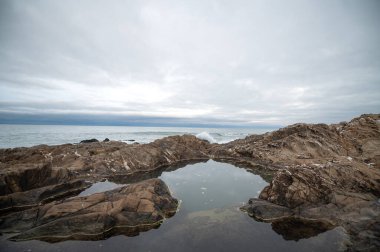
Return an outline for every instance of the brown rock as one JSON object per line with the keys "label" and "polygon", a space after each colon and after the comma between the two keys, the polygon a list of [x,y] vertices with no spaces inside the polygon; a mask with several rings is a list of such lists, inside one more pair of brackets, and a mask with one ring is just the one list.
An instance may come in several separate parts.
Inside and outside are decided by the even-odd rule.
{"label": "brown rock", "polygon": [[[26,229],[20,234],[10,239],[15,240],[22,240],[37,239],[49,241],[57,241],[69,239],[102,239],[116,234],[135,235],[142,231],[155,227],[166,217],[172,216],[176,211],[178,204],[177,200],[171,197],[167,187],[160,179],[151,179],[114,190],[85,197],[79,197],[50,203],[40,207],[34,211],[30,211],[28,216],[22,215],[12,216],[14,222],[13,225]],[[144,198],[140,198],[142,192],[146,192],[151,195],[150,200]],[[161,205],[162,200],[165,200],[165,205]],[[25,226],[25,222],[29,222],[29,226]],[[136,202],[138,202],[138,206],[136,211]],[[4,223],[0,228],[5,228]]]}
{"label": "brown rock", "polygon": [[50,186],[41,187],[36,189],[29,190],[24,192],[18,192],[6,195],[7,196],[0,196],[0,215],[8,212],[13,212],[22,210],[36,206],[41,203],[47,203],[59,199],[78,194],[82,191],[89,187],[91,183],[81,180],[74,180],[68,182],[54,185]]}

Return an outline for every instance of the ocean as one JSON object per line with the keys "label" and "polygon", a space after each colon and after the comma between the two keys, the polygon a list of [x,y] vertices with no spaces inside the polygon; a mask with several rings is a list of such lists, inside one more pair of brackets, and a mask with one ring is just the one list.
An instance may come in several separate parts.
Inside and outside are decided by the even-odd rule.
{"label": "ocean", "polygon": [[118,126],[94,126],[60,125],[20,125],[0,124],[0,148],[29,147],[42,144],[51,145],[56,145],[68,143],[78,143],[83,140],[95,138],[101,141],[107,138],[111,140],[120,141],[128,143],[148,143],[161,138],[168,136],[188,134],[196,135],[200,138],[209,140],[210,142],[221,143],[225,143],[236,139],[240,139],[252,134],[260,134],[274,130],[269,128],[197,128],[175,127],[140,127]]}

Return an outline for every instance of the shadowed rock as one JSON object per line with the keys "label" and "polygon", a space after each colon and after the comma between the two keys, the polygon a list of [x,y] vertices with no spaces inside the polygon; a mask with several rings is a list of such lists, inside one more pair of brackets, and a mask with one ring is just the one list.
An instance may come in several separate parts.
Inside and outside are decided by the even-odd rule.
{"label": "shadowed rock", "polygon": [[301,239],[305,239],[310,238],[319,234],[325,232],[334,228],[335,226],[328,222],[323,221],[319,220],[311,220],[296,218],[283,218],[285,219],[274,221],[272,223],[272,229],[277,233],[281,235],[286,240],[293,240],[297,241]]}

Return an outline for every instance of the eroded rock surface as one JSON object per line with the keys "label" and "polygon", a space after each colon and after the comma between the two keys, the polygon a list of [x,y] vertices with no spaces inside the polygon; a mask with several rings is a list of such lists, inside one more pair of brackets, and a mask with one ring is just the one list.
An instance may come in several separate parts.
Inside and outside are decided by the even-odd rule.
{"label": "eroded rock surface", "polygon": [[95,142],[76,144],[68,144],[56,146],[50,146],[42,145],[29,148],[0,149],[0,195],[24,191],[45,186],[81,178],[93,181],[97,181],[103,178],[115,175],[120,175],[127,176],[137,172],[151,171],[164,167],[187,161],[198,160],[205,160],[209,159],[208,150],[210,146],[207,142],[190,135],[167,137],[148,144],[140,145],[133,145],[115,141],[103,142]]}
{"label": "eroded rock surface", "polygon": [[164,182],[158,179],[152,179],[113,190],[84,197],[76,197],[54,202],[20,213],[14,213],[2,218],[0,224],[0,229],[17,229],[22,233],[11,238],[16,241],[21,240],[38,239],[52,242],[70,239],[79,239],[84,240],[99,239],[103,239],[115,234],[136,235],[140,232],[159,226],[161,221],[165,218],[174,215],[177,209],[178,203],[176,199],[172,198],[168,189]]}
{"label": "eroded rock surface", "polygon": [[[305,220],[323,220],[335,226],[343,226],[351,238],[351,243],[348,247],[349,250],[376,250],[380,248],[380,204],[378,200],[380,196],[380,183],[379,156],[380,144],[379,115],[365,115],[350,122],[336,125],[294,125],[273,133],[267,134],[258,140],[262,145],[264,141],[269,149],[262,157],[275,163],[284,165],[276,173],[270,185],[263,190],[259,196],[260,200],[251,199],[243,209],[256,219],[269,222],[278,221],[292,217],[294,221]],[[243,148],[254,148],[248,144],[236,147],[237,151]]]}

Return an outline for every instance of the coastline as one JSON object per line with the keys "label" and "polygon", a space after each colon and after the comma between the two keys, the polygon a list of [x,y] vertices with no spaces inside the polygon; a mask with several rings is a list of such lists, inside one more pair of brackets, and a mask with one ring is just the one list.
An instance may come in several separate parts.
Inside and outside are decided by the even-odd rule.
{"label": "coastline", "polygon": [[[363,115],[346,123],[326,125],[322,124],[296,124],[271,132],[260,135],[253,135],[224,144],[213,144],[190,135],[166,137],[147,144],[128,144],[116,141],[75,144],[66,144],[54,146],[41,145],[28,148],[0,149],[0,209],[3,222],[0,226],[0,230],[12,231],[12,226],[9,221],[25,221],[25,213],[36,211],[40,211],[40,207],[57,205],[69,195],[79,192],[86,187],[86,181],[92,183],[105,179],[137,182],[149,178],[155,177],[155,172],[168,168],[211,159],[227,162],[246,169],[260,175],[271,184],[261,192],[259,199],[247,199],[248,203],[242,208],[253,218],[278,225],[301,221],[306,225],[341,226],[349,236],[350,240],[346,245],[348,250],[375,250],[379,248],[380,231],[376,223],[380,222],[380,205],[378,201],[380,194],[380,136],[379,123],[380,115]],[[28,227],[18,226],[20,232],[28,232]],[[57,214],[56,221],[63,217]]]}

